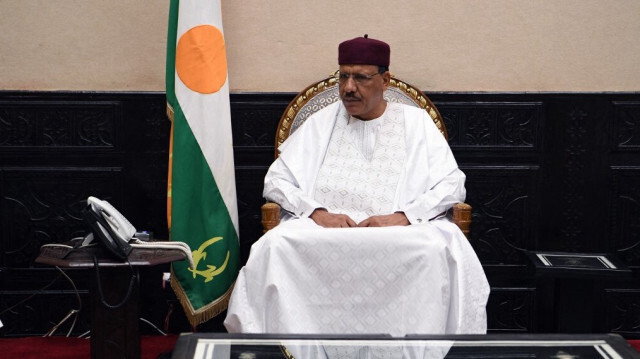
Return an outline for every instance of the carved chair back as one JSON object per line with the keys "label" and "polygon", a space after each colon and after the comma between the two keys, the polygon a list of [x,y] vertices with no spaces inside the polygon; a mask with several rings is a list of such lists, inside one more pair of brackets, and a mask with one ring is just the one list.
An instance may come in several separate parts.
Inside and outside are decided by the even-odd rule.
{"label": "carved chair back", "polygon": [[[288,137],[292,133],[311,115],[321,109],[339,100],[338,83],[334,73],[334,75],[317,82],[309,86],[298,94],[290,103],[286,109],[279,122],[276,134],[275,145],[275,157],[279,156],[277,149]],[[383,96],[389,102],[396,102],[423,108],[428,112],[436,125],[443,135],[448,141],[448,136],[447,131],[440,114],[429,98],[413,86],[399,79],[392,76],[389,86]]]}

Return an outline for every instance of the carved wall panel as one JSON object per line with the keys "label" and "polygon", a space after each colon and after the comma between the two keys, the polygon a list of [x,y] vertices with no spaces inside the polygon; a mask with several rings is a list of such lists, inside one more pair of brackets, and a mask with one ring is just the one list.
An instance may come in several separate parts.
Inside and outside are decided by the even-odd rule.
{"label": "carved wall panel", "polygon": [[492,287],[490,296],[487,307],[489,333],[514,332],[532,332],[536,329],[534,320],[535,314],[535,290],[532,288],[512,288]]}
{"label": "carved wall panel", "polygon": [[11,148],[12,151],[48,147],[68,151],[77,151],[79,147],[85,150],[90,148],[103,149],[112,149],[118,145],[121,127],[119,108],[119,101],[20,101],[10,102],[0,102],[0,147]]}
{"label": "carved wall panel", "polygon": [[640,221],[638,220],[640,217],[640,167],[634,166],[627,167],[616,167],[612,168],[612,175],[613,179],[612,183],[613,203],[610,219],[612,224],[611,231],[613,240],[611,246],[611,250],[619,251],[622,256],[631,263],[640,264]]}
{"label": "carved wall panel", "polygon": [[634,101],[614,101],[613,104],[615,109],[614,118],[614,136],[616,149],[622,151],[640,151],[640,102]]}
{"label": "carved wall panel", "polygon": [[640,289],[635,288],[633,289],[611,289],[605,290],[605,311],[606,315],[605,322],[606,327],[601,330],[605,332],[617,333],[630,338],[636,338],[640,337]]}
{"label": "carved wall panel", "polygon": [[[278,95],[268,96],[256,94],[237,94],[232,96],[232,106],[231,110],[232,120],[234,151],[236,163],[245,166],[269,166],[274,158],[275,131],[280,118],[293,95]],[[262,188],[262,179],[255,184]]]}
{"label": "carved wall panel", "polygon": [[[88,232],[80,212],[86,205],[87,196],[93,195],[110,200],[122,201],[123,196],[122,189],[121,168],[5,168],[0,171],[0,199],[2,238],[0,245],[1,250],[0,265],[15,268],[31,267],[39,252],[40,245],[66,242],[76,237],[83,237]],[[120,189],[118,193],[106,190],[115,184],[115,189]]]}
{"label": "carved wall panel", "polygon": [[540,145],[539,128],[542,122],[542,107],[540,103],[514,103],[498,102],[490,103],[444,102],[436,104],[444,119],[448,132],[450,145],[455,148],[463,148],[469,151],[484,151],[488,149],[499,150],[537,151]]}
{"label": "carved wall panel", "polygon": [[583,238],[584,233],[580,228],[579,222],[584,220],[584,209],[586,177],[584,171],[586,166],[586,162],[589,161],[586,146],[588,113],[584,110],[580,108],[573,108],[569,114],[566,134],[563,140],[564,144],[564,156],[566,160],[563,178],[562,189],[561,202],[567,204],[561,215],[565,220],[561,231],[565,240],[564,245],[561,249],[567,251],[573,249],[578,250],[583,247],[581,242]]}
{"label": "carved wall panel", "polygon": [[262,235],[261,212],[261,207],[264,202],[262,196],[263,180],[267,170],[267,166],[257,167],[259,166],[237,166],[236,171],[236,178],[239,218],[241,224],[240,233],[240,247],[242,258],[244,263],[248,257],[251,245]]}
{"label": "carved wall panel", "polygon": [[[254,148],[267,147],[274,147],[275,133],[278,122],[288,102],[277,102],[267,104],[245,103],[246,104],[236,103],[240,106],[232,109],[234,142],[234,147],[250,147]],[[271,123],[273,127],[269,126]]]}
{"label": "carved wall panel", "polygon": [[536,212],[538,195],[536,188],[538,170],[537,166],[492,167],[484,166],[468,167],[464,166],[460,168],[467,174],[467,201],[472,207],[472,223],[470,235],[471,242],[483,263],[489,264],[500,263],[507,264],[522,263],[523,259],[522,254],[523,249],[535,249],[536,227],[537,216]]}
{"label": "carved wall panel", "polygon": [[169,136],[171,124],[166,115],[166,105],[163,96],[149,95],[123,103],[123,116],[126,120],[125,142],[123,146],[125,150],[125,154],[122,159],[122,163],[125,168],[123,185],[126,193],[123,202],[117,202],[122,207],[116,207],[140,230],[146,230],[153,231],[156,238],[164,240],[168,239],[168,231],[166,206],[167,196],[168,157]]}
{"label": "carved wall panel", "polygon": [[614,113],[614,119],[612,129],[613,147],[613,153],[610,157],[611,166],[610,170],[612,187],[611,192],[610,232],[613,239],[611,249],[621,251],[620,254],[629,261],[640,266],[640,224],[638,220],[640,216],[640,158],[638,154],[640,150],[640,101],[613,101]]}
{"label": "carved wall panel", "polygon": [[541,193],[541,200],[545,210],[541,212],[540,248],[547,250],[586,252],[605,251],[608,224],[606,214],[609,210],[610,186],[608,172],[610,143],[611,103],[606,97],[590,96],[575,98],[560,96],[550,98],[547,105],[548,120],[546,122],[545,143],[542,165],[542,183],[545,187],[545,191]]}

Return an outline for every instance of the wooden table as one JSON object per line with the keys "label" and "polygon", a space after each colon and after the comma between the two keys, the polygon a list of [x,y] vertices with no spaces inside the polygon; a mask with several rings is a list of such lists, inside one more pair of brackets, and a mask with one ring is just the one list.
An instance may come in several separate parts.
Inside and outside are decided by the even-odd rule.
{"label": "wooden table", "polygon": [[[186,259],[186,255],[182,251],[171,249],[148,249],[134,248],[129,257],[129,263],[115,260],[102,248],[97,246],[71,250],[63,247],[42,246],[40,254],[36,259],[36,263],[67,268],[95,270],[101,279],[93,281],[89,289],[90,299],[91,358],[96,359],[125,358],[140,358],[139,305],[139,268],[157,265]],[[96,270],[95,259],[98,265]]]}

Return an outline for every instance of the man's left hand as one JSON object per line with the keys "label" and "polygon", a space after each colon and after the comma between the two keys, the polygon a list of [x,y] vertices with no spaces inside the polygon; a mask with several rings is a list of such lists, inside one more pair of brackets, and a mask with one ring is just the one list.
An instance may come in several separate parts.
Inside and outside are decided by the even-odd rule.
{"label": "man's left hand", "polygon": [[358,224],[358,227],[375,227],[398,226],[405,226],[411,224],[403,212],[396,212],[396,213],[385,215],[372,216],[364,220]]}

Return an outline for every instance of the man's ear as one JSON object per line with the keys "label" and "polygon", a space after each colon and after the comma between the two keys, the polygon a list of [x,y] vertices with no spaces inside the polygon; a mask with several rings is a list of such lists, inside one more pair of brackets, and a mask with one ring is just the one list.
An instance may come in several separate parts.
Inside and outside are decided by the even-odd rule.
{"label": "man's ear", "polygon": [[389,71],[387,71],[380,75],[381,76],[383,80],[383,84],[384,90],[386,90],[390,83],[391,75]]}

